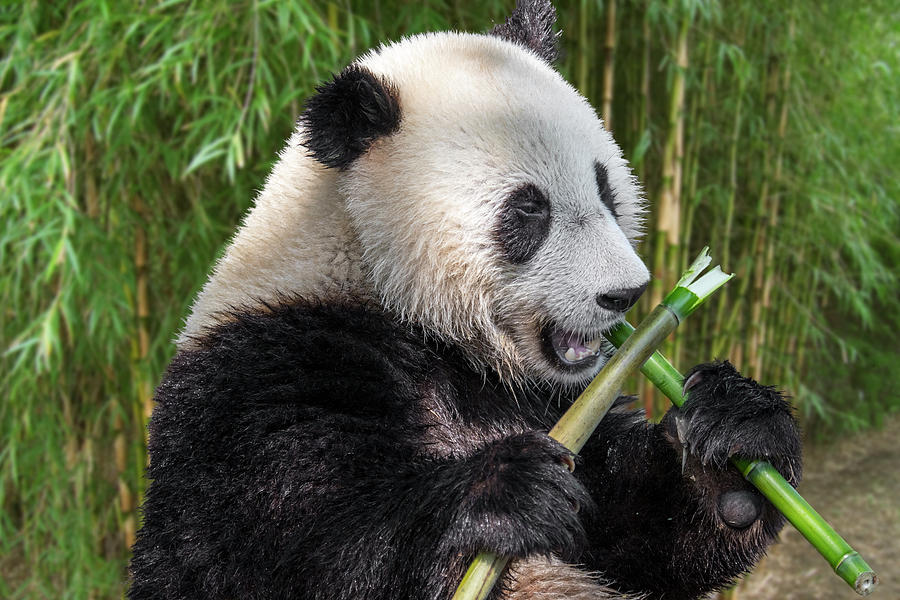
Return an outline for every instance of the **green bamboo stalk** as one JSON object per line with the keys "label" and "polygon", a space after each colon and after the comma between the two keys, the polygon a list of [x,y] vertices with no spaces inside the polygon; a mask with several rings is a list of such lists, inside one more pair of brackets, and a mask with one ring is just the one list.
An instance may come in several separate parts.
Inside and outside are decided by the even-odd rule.
{"label": "green bamboo stalk", "polygon": [[[731,461],[747,479],[777,508],[829,563],[837,574],[861,596],[871,594],[878,582],[877,576],[865,561],[805,500],[781,475],[771,464],[765,461],[732,457]],[[677,406],[682,406],[686,399],[682,392],[683,375],[661,354],[655,351],[641,368],[641,372]],[[626,322],[621,322],[605,334],[613,345],[620,347],[627,343],[635,329]]]}
{"label": "green bamboo stalk", "polygon": [[[705,247],[700,255],[684,273],[674,289],[639,325],[610,358],[608,362],[551,430],[549,435],[574,453],[580,451],[616,398],[625,380],[641,366],[682,320],[690,314],[709,296],[732,277],[717,266],[702,276],[699,274],[712,262]],[[511,558],[489,552],[481,552],[474,559],[453,596],[453,600],[485,600]]]}

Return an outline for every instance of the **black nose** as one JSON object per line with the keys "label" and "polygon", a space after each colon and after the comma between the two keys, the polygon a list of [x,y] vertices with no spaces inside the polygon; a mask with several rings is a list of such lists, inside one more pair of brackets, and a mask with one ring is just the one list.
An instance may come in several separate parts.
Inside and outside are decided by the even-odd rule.
{"label": "black nose", "polygon": [[648,284],[646,283],[638,287],[611,291],[604,294],[598,294],[596,300],[599,306],[612,311],[625,312],[634,305],[645,290]]}

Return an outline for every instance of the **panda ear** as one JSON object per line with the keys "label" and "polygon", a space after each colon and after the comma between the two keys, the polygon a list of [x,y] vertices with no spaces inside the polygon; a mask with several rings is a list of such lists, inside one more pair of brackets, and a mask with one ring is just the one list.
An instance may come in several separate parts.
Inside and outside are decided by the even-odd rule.
{"label": "panda ear", "polygon": [[396,132],[400,123],[400,108],[396,89],[364,67],[357,65],[350,65],[329,82],[317,87],[317,93],[309,99],[299,121],[304,128],[303,143],[313,157],[326,166],[345,170],[354,160],[365,152],[377,138]]}
{"label": "panda ear", "polygon": [[549,0],[517,0],[516,8],[503,24],[495,26],[490,32],[490,34],[527,47],[552,65],[557,59],[559,54],[558,44],[559,34],[552,31],[556,18],[556,10]]}

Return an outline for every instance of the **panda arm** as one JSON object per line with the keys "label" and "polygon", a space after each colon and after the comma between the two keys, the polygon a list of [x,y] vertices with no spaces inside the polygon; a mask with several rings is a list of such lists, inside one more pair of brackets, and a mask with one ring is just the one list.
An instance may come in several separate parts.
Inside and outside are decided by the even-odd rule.
{"label": "panda arm", "polygon": [[731,527],[723,519],[720,504],[723,498],[752,499],[757,492],[731,467],[704,466],[689,453],[683,471],[680,453],[666,424],[650,424],[636,413],[612,412],[604,419],[595,435],[582,451],[583,461],[579,474],[600,508],[586,523],[591,547],[582,558],[589,567],[600,571],[621,590],[649,593],[651,598],[679,599],[695,598],[728,585],[757,562],[784,522],[782,517],[769,503],[758,500],[759,517],[745,527]]}
{"label": "panda arm", "polygon": [[[309,597],[348,598],[443,597],[460,578],[470,556],[485,548],[513,556],[571,550],[584,535],[573,507],[591,500],[562,463],[566,451],[543,434],[529,433],[501,437],[471,452],[432,457],[423,445],[417,391],[433,374],[422,342],[364,314],[277,310],[271,315],[246,316],[218,330],[202,348],[177,355],[157,393],[157,405],[151,425],[151,484],[143,510],[147,518],[134,550],[130,598]],[[525,489],[534,501],[523,514],[505,510],[518,505]],[[441,380],[428,387],[452,394],[452,386]]]}

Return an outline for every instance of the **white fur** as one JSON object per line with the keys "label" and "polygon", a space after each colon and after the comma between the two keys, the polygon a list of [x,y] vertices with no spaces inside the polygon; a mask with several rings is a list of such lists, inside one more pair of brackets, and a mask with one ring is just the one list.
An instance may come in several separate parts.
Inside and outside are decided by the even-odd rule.
{"label": "white fur", "polygon": [[[394,312],[468,348],[476,364],[490,365],[512,380],[527,376],[565,382],[585,379],[593,374],[566,375],[547,361],[540,349],[539,328],[549,321],[593,337],[619,317],[597,306],[596,295],[645,283],[649,273],[632,249],[641,230],[644,200],[618,148],[588,103],[549,65],[523,48],[495,37],[457,33],[418,35],[368,53],[358,62],[393,85],[398,92],[401,111],[400,130],[379,140],[344,172],[320,166],[299,144],[303,131],[295,131],[254,206],[197,300],[179,342],[182,346],[231,308],[255,307],[282,294],[332,298],[343,293],[375,300]],[[550,198],[552,220],[549,236],[532,259],[519,266],[505,262],[491,233],[503,199],[525,182],[537,185]],[[593,166],[595,160],[606,166],[619,218],[614,219],[599,198]]]}

